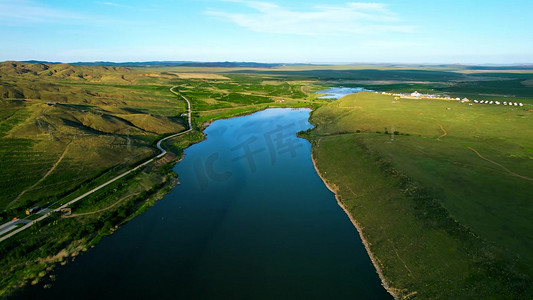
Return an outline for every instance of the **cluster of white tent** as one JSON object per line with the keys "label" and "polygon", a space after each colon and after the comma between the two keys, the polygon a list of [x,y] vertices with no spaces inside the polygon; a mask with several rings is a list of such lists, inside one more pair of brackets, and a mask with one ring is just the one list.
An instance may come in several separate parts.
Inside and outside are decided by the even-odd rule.
{"label": "cluster of white tent", "polygon": [[498,101],[478,100],[473,100],[474,103],[485,104],[491,104],[502,105],[500,104],[511,106],[523,106],[523,103],[519,102],[510,102],[504,101],[502,102]]}

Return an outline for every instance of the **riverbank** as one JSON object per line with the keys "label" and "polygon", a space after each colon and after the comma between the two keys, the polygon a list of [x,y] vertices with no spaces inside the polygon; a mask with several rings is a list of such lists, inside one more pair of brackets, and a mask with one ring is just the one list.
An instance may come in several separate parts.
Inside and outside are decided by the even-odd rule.
{"label": "riverbank", "polygon": [[[97,244],[103,236],[111,234],[121,225],[127,222],[144,211],[175,185],[177,175],[168,166],[174,165],[179,159],[179,153],[173,153],[165,157],[167,151],[161,147],[161,143],[172,138],[186,135],[193,130],[191,112],[191,104],[188,99],[174,91],[175,85],[168,90],[174,95],[183,99],[187,104],[187,129],[160,139],[155,145],[161,153],[150,158],[136,166],[100,184],[89,191],[67,202],[63,199],[48,205],[48,211],[38,218],[2,237],[1,252],[4,269],[10,268],[9,272],[3,271],[0,292],[0,296],[5,296],[29,282],[36,284],[59,263],[63,263],[65,258],[69,256],[73,258],[82,251]],[[90,212],[78,214],[78,217],[83,216],[78,220],[72,219],[69,226],[67,221],[62,221],[63,229],[46,228],[58,224],[66,210],[70,213],[73,209]],[[107,212],[109,208],[116,206],[119,202],[123,203],[115,210]],[[49,230],[48,236],[42,233],[43,227]],[[28,242],[36,245],[29,248],[23,244]],[[90,183],[94,184],[102,179],[97,177]],[[143,182],[140,187],[133,184],[134,181]],[[101,206],[102,202],[108,205],[104,210]],[[79,231],[80,224],[87,229]],[[72,241],[70,234],[78,236]],[[122,200],[127,198],[133,198],[127,202]],[[64,157],[65,149],[59,161]],[[56,164],[47,175],[55,169]],[[119,201],[113,198],[122,197]],[[17,245],[19,241],[23,245]]]}
{"label": "riverbank", "polygon": [[317,165],[314,152],[315,152],[315,147],[320,147],[320,138],[314,146],[312,142],[311,156],[312,162],[317,174],[328,189],[334,194],[338,204],[348,217],[353,225],[357,230],[368,255],[380,279],[385,290],[396,299],[400,299],[396,289],[392,288],[389,281],[383,273],[382,266],[379,261],[371,250],[369,241],[367,239],[363,231],[364,227],[354,218],[340,198],[338,188],[334,184],[330,182],[326,179]]}
{"label": "riverbank", "polygon": [[[415,101],[392,107],[399,110],[392,118],[389,114],[391,97],[369,93],[363,93],[346,97],[314,111],[310,119],[316,128],[299,134],[312,142],[314,163],[321,176],[336,195],[340,206],[355,220],[354,225],[363,233],[366,246],[372,252],[373,262],[392,295],[397,298],[419,297],[424,298],[529,298],[532,292],[530,278],[527,271],[529,256],[517,256],[523,247],[521,235],[499,237],[501,226],[489,231],[488,226],[497,227],[479,218],[467,219],[463,216],[468,213],[491,218],[483,208],[498,207],[500,213],[513,210],[514,215],[520,214],[501,199],[510,199],[508,195],[498,196],[503,186],[522,186],[522,189],[508,189],[519,199],[526,199],[529,181],[509,173],[503,176],[499,166],[487,167],[488,162],[479,158],[463,145],[468,142],[484,149],[482,153],[519,174],[529,174],[518,165],[504,158],[509,145],[492,150],[493,145],[471,138],[471,132],[458,130],[457,122],[466,122],[461,115],[444,125],[449,132],[445,139],[437,140],[441,133],[439,123],[429,129],[426,122],[419,122],[420,110],[437,115],[441,114],[441,104],[436,102],[429,108]],[[393,135],[383,131],[383,123],[397,125]],[[502,117],[486,113],[472,116],[481,119],[486,116],[499,121]],[[476,207],[478,194],[483,194],[482,207]],[[504,223],[528,223],[515,218]],[[510,232],[522,230],[521,226],[506,229]],[[502,245],[501,238],[509,239],[512,243]],[[479,181],[494,182],[490,188]],[[523,142],[512,137],[511,130],[509,141]],[[451,108],[460,111],[460,103]],[[466,191],[470,191],[467,196],[458,195]],[[479,231],[478,223],[486,226]],[[509,251],[512,244],[516,252]],[[465,208],[457,210],[458,204]]]}
{"label": "riverbank", "polygon": [[114,204],[124,197],[131,196],[109,210],[65,219],[60,213],[53,213],[46,219],[36,224],[30,228],[3,242],[1,250],[2,260],[0,299],[14,294],[28,284],[34,285],[43,282],[53,281],[53,275],[48,276],[57,267],[72,261],[79,255],[98,244],[103,237],[112,234],[121,226],[142,213],[152,206],[177,184],[177,177],[167,165],[173,165],[175,161],[169,161],[124,177],[120,182],[112,184],[107,188],[92,195],[74,206],[74,211],[89,213]]}
{"label": "riverbank", "polygon": [[[165,139],[163,146],[167,151],[164,157],[157,156],[152,164],[122,179],[119,184],[111,185],[103,190],[103,194],[88,197],[75,206],[75,211],[81,211],[80,216],[65,218],[57,213],[52,216],[47,221],[25,234],[21,233],[20,239],[26,239],[35,234],[36,229],[44,235],[43,228],[52,234],[63,235],[70,233],[77,238],[47,256],[37,256],[34,260],[21,264],[10,269],[10,274],[6,273],[1,279],[9,281],[3,282],[0,291],[0,298],[11,295],[29,284],[34,285],[44,282],[44,288],[48,287],[54,279],[54,275],[47,276],[59,266],[63,266],[88,250],[97,246],[103,237],[111,235],[123,225],[145,212],[175,187],[179,182],[178,174],[174,173],[173,167],[186,157],[183,150],[205,139],[203,132],[192,131],[183,135],[169,139]],[[56,232],[49,224],[57,224],[60,220],[71,223],[81,222],[83,235],[72,231],[72,227],[64,226],[64,232]],[[118,202],[102,202],[114,207],[110,210],[94,208],[94,201],[102,197],[119,198]],[[114,196],[106,195],[106,190],[113,190]],[[141,191],[135,182],[143,182]],[[122,213],[125,207],[130,208],[126,214]],[[124,195],[129,198],[124,201],[119,200]],[[123,215],[117,218],[117,211]],[[96,214],[94,210],[101,210]]]}

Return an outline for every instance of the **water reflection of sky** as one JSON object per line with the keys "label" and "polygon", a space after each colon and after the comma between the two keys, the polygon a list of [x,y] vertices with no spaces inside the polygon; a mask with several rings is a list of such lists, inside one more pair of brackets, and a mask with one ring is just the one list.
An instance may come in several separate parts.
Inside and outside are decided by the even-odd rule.
{"label": "water reflection of sky", "polygon": [[333,87],[335,88],[330,88],[317,91],[316,93],[319,94],[327,94],[324,96],[317,97],[323,99],[338,99],[342,97],[350,94],[359,92],[364,91],[371,91],[360,87],[353,88],[343,87]]}
{"label": "water reflection of sky", "polygon": [[120,227],[113,235],[105,237],[99,245],[58,271],[50,289],[43,289],[42,284],[29,287],[19,299],[60,299],[67,295],[76,295],[76,299],[116,299],[127,298],[150,299],[213,299],[226,298],[247,299],[256,294],[261,299],[295,298],[334,299],[392,299],[383,288],[353,225],[319,177],[311,159],[311,143],[296,136],[296,132],[313,127],[308,121],[310,109],[267,109],[248,116],[214,121],[206,130],[207,139],[186,149],[184,159],[173,168],[179,176],[180,183],[146,212]]}

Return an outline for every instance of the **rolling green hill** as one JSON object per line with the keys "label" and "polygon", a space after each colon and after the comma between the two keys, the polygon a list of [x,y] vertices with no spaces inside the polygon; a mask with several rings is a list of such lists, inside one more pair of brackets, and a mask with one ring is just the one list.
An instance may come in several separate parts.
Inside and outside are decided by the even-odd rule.
{"label": "rolling green hill", "polygon": [[169,95],[167,86],[135,85],[127,80],[146,77],[141,73],[122,67],[91,67],[56,64],[5,62],[0,64],[0,139],[2,146],[0,150],[0,168],[4,170],[0,182],[2,193],[0,201],[2,222],[20,213],[28,207],[52,202],[108,169],[117,167],[122,168],[129,166],[155,153],[151,145],[159,136],[183,130],[184,126],[180,113],[185,111],[184,102]]}
{"label": "rolling green hill", "polygon": [[80,80],[91,81],[101,81],[108,82],[112,80],[121,81],[130,81],[135,78],[135,72],[128,68],[115,66],[76,66],[68,64],[25,63],[23,62],[8,61],[0,63],[0,73],[2,77],[7,76],[21,76],[27,78],[47,78]]}

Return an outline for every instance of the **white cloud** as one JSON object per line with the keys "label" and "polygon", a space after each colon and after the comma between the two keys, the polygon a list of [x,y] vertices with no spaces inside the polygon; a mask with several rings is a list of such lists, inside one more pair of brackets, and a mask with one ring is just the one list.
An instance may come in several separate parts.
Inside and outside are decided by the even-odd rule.
{"label": "white cloud", "polygon": [[312,10],[300,11],[281,6],[274,3],[266,2],[239,0],[226,0],[226,2],[240,3],[255,11],[248,13],[235,13],[218,10],[208,10],[204,13],[236,24],[253,31],[268,33],[306,35],[310,36],[323,35],[366,34],[376,34],[390,32],[412,32],[415,28],[409,25],[401,24],[399,18],[382,3],[347,3],[341,6],[337,5],[326,5],[314,6]]}
{"label": "white cloud", "polygon": [[79,14],[72,12],[58,9],[54,9],[43,6],[31,1],[18,0],[20,1],[0,1],[0,20],[18,21],[47,22],[56,22],[59,20],[66,20],[78,19],[82,18]]}
{"label": "white cloud", "polygon": [[[122,16],[116,17],[112,17],[101,15],[97,13],[78,12],[46,5],[30,0],[0,0],[0,25],[17,26],[28,26],[42,23],[46,24],[58,23],[56,24],[84,25],[90,22],[91,25],[107,26],[125,25],[132,26],[137,25],[141,22],[137,19],[130,19]],[[111,2],[93,2],[94,4],[103,5],[111,7],[130,8],[127,6]]]}
{"label": "white cloud", "polygon": [[110,6],[120,6],[119,4],[112,2],[107,2],[97,1],[94,3],[99,4]]}
{"label": "white cloud", "polygon": [[354,2],[346,4],[349,6],[356,9],[368,9],[382,11],[386,10],[386,8],[385,4],[381,3],[367,3],[355,2]]}
{"label": "white cloud", "polygon": [[131,6],[120,4],[115,2],[107,1],[96,1],[93,3],[110,7],[123,8],[132,8]]}

